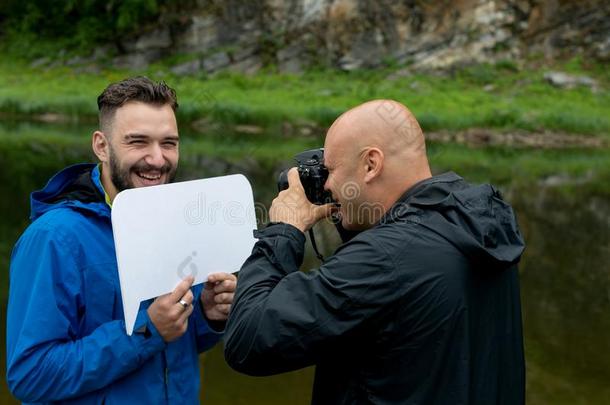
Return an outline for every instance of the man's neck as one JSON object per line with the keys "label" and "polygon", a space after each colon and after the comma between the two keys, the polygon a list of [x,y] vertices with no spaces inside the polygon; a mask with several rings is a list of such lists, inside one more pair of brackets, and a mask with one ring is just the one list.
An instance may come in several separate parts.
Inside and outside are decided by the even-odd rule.
{"label": "man's neck", "polygon": [[111,179],[109,173],[110,171],[106,165],[103,162],[100,166],[101,177],[100,177],[102,185],[107,196],[107,199],[110,205],[111,205],[118,192]]}
{"label": "man's neck", "polygon": [[431,178],[432,174],[428,166],[418,171],[410,173],[410,175],[395,182],[388,184],[383,187],[383,194],[384,198],[382,203],[386,213],[409,189],[424,180]]}

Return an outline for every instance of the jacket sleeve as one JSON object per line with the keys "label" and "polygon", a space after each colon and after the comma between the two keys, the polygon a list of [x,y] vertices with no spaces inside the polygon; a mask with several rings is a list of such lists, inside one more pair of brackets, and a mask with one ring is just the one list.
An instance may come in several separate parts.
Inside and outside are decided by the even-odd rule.
{"label": "jacket sleeve", "polygon": [[78,330],[84,312],[82,276],[76,262],[76,252],[70,250],[66,235],[57,229],[46,229],[39,227],[29,228],[16,245],[11,259],[9,299],[7,313],[7,381],[12,394],[24,402],[56,401],[80,396],[104,387],[141,366],[147,359],[165,348],[165,343],[154,327],[145,310],[139,312],[135,329],[147,329],[147,334],[135,333],[131,336],[126,335],[124,321],[115,320],[101,325],[87,336],[80,336]]}
{"label": "jacket sleeve", "polygon": [[236,293],[225,333],[225,357],[230,366],[236,370],[251,375],[269,375],[305,367],[316,363],[323,353],[338,344],[352,332],[389,308],[397,295],[393,261],[380,245],[370,238],[359,236],[344,245],[318,269],[306,273],[297,271],[303,259],[305,237],[298,229],[286,224],[275,224],[258,233],[259,240],[255,246],[252,254],[240,270]]}

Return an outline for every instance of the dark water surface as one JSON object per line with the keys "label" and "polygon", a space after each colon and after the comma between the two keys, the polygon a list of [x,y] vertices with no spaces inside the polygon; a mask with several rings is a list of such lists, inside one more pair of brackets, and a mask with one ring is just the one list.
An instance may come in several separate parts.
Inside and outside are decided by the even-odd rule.
{"label": "dark water surface", "polygon": [[[538,179],[513,179],[500,187],[515,208],[527,245],[521,268],[521,283],[527,367],[527,404],[610,404],[610,252],[610,202],[594,192],[585,184],[572,186],[569,192],[552,184],[543,185]],[[0,145],[10,142],[10,146],[0,148],[0,162],[3,166],[0,176],[1,209],[0,230],[1,323],[5,324],[6,297],[8,282],[8,261],[11,247],[27,222],[27,195],[34,188],[41,187],[51,174],[65,165],[88,159],[89,128],[61,127],[41,127],[37,125],[4,125],[0,124]],[[203,380],[202,402],[206,404],[309,404],[313,373],[311,368],[273,377],[255,378],[236,374],[223,362],[222,347],[218,346],[201,357]],[[268,205],[275,193],[275,167],[262,164],[234,165],[213,158],[187,158],[188,163],[183,170],[183,178],[204,177],[242,170],[252,181],[257,201]],[[82,145],[77,148],[69,145],[56,147],[36,140],[45,131],[57,136],[82,137]],[[328,255],[338,243],[332,228],[324,225],[319,232],[319,243]],[[14,403],[5,383],[5,349],[0,354],[2,366],[0,389],[0,403]],[[317,262],[309,248],[304,268],[316,267]],[[235,138],[226,138],[224,146],[230,149],[235,143]],[[246,147],[243,152],[245,161],[252,160]],[[3,326],[0,338],[4,348],[5,330]],[[468,173],[460,173],[460,167],[450,168],[468,178]],[[28,139],[21,144],[15,144],[14,139]],[[184,152],[190,145],[185,142],[182,146]],[[449,168],[436,168],[438,172]],[[216,142],[224,142],[220,136]]]}

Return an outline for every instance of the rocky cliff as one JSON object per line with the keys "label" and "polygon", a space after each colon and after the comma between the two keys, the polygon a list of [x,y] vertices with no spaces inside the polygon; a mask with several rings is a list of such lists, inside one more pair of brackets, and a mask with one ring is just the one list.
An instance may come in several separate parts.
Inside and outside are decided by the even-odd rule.
{"label": "rocky cliff", "polygon": [[183,55],[173,68],[176,73],[214,72],[225,68],[251,73],[265,65],[273,64],[283,71],[296,72],[311,66],[326,66],[348,70],[363,67],[374,67],[386,64],[409,64],[414,68],[442,68],[477,62],[491,62],[501,60],[520,60],[532,55],[549,59],[569,57],[575,55],[602,61],[610,61],[610,2],[602,0],[406,0],[401,1],[379,0],[375,1],[353,0],[192,0],[172,3],[163,10],[157,24],[143,29],[137,36],[125,39],[118,46],[120,55],[113,60],[117,66],[141,67],[160,58],[176,54]]}

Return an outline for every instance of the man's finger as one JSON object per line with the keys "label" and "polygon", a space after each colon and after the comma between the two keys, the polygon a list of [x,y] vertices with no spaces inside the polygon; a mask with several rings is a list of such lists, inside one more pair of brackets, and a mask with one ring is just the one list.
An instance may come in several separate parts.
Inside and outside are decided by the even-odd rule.
{"label": "man's finger", "polygon": [[229,304],[217,304],[215,307],[216,310],[221,313],[225,315],[228,315],[230,311],[231,305]]}
{"label": "man's finger", "polygon": [[236,280],[227,279],[217,284],[214,288],[214,292],[216,293],[231,292],[235,291],[236,285]]}
{"label": "man's finger", "polygon": [[221,293],[214,296],[214,302],[217,304],[229,304],[233,303],[234,293]]}
{"label": "man's finger", "polygon": [[208,282],[215,283],[219,281],[222,281],[236,278],[232,274],[224,272],[221,272],[217,273],[213,273],[208,276]]}
{"label": "man's finger", "polygon": [[293,166],[288,172],[287,178],[288,176],[289,187],[293,187],[302,188],[302,186],[297,168]]}
{"label": "man's finger", "polygon": [[190,288],[192,285],[194,281],[194,277],[192,276],[188,276],[180,282],[172,292],[170,296],[173,301],[174,302],[178,302],[186,293]]}
{"label": "man's finger", "polygon": [[194,297],[192,291],[189,289],[183,297],[182,296],[178,302],[178,304],[179,304],[184,307],[182,304],[182,302],[187,302],[185,303],[189,305],[193,303]]}
{"label": "man's finger", "polygon": [[315,213],[314,214],[316,219],[320,219],[330,217],[333,213],[337,211],[338,209],[334,203],[327,203],[329,204],[320,205],[316,205],[314,209]]}
{"label": "man's finger", "polygon": [[185,312],[181,313],[178,319],[178,324],[181,324],[188,321],[188,318],[192,313],[194,309],[193,305],[189,305],[184,311]]}

